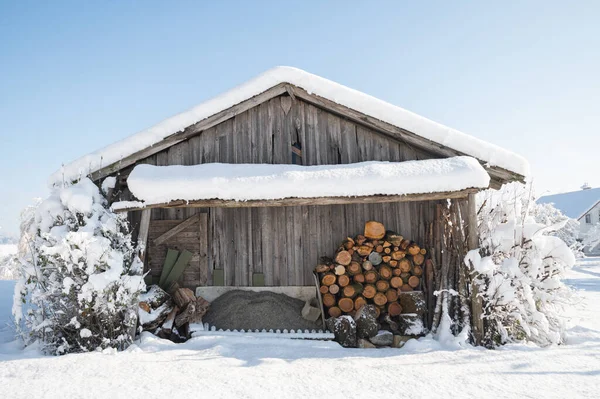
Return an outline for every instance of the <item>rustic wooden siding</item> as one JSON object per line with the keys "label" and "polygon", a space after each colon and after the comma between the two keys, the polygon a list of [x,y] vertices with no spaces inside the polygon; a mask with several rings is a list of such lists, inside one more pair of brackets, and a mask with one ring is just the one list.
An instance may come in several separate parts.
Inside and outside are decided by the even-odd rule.
{"label": "rustic wooden siding", "polygon": [[[211,283],[211,269],[224,268],[226,284],[241,286],[252,284],[252,272],[264,272],[266,285],[312,285],[311,271],[320,256],[331,255],[340,241],[348,234],[360,234],[364,221],[372,219],[384,222],[386,226],[416,241],[422,241],[425,234],[425,224],[433,219],[434,205],[428,202],[382,204],[291,207],[287,208],[213,209],[185,208],[152,210],[151,233],[156,221],[183,220],[198,212],[206,212],[208,216],[208,269],[207,284]],[[435,156],[304,102],[281,96],[261,104],[164,151],[158,153],[139,162],[157,165],[191,165],[210,162],[292,164],[292,145],[298,142],[302,147],[302,165],[341,164],[368,161],[401,161],[431,158]],[[139,218],[133,211],[130,217],[134,230]],[[129,199],[126,189],[121,198]]]}

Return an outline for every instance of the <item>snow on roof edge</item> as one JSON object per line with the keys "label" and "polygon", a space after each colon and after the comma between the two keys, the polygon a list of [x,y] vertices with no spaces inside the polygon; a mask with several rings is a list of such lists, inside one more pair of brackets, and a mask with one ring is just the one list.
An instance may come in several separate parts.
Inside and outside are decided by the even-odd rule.
{"label": "snow on roof edge", "polygon": [[113,209],[120,209],[166,203],[178,200],[187,201],[219,199],[240,201],[259,200],[275,200],[289,198],[346,197],[378,195],[398,195],[421,194],[458,191],[470,188],[487,188],[491,178],[476,158],[463,156],[449,158],[399,162],[387,162],[371,161],[351,164],[306,166],[289,164],[234,164],[212,163],[185,166],[181,165],[157,166],[144,164],[136,165],[128,178],[128,187],[138,201],[113,204]]}
{"label": "snow on roof edge", "polygon": [[51,175],[49,181],[50,185],[79,178],[92,173],[159,142],[165,138],[215,114],[255,96],[281,83],[287,83],[300,87],[306,91],[414,133],[420,136],[471,156],[487,163],[491,166],[497,166],[526,177],[530,174],[529,164],[524,157],[498,146],[450,128],[379,99],[329,80],[293,67],[275,67],[242,84],[196,106],[126,138],[79,158],[63,167]]}

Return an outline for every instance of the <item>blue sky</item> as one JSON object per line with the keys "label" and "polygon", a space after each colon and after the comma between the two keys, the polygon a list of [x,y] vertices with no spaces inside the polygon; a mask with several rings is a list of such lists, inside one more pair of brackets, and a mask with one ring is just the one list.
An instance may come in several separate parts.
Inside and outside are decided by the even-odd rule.
{"label": "blue sky", "polygon": [[35,197],[47,195],[46,178],[63,163],[134,133],[213,96],[275,65],[295,66],[365,92],[452,127],[525,155],[531,162],[538,192],[575,190],[585,181],[600,187],[600,2],[505,1],[501,2],[445,1],[404,2],[313,1],[235,2],[73,1],[37,2],[0,0],[0,231],[15,233],[18,228],[18,212]]}

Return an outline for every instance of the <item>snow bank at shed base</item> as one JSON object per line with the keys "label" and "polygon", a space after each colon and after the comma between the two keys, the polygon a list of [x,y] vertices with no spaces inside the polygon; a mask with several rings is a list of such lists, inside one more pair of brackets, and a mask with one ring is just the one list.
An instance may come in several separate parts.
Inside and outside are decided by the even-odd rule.
{"label": "snow bank at shed base", "polygon": [[326,79],[292,67],[276,67],[236,87],[193,108],[165,120],[156,125],[73,161],[54,173],[49,180],[50,185],[75,180],[99,170],[137,152],[161,142],[165,138],[209,117],[251,98],[281,83],[289,83],[316,95],[411,132],[417,135],[488,163],[491,166],[498,166],[524,176],[529,175],[529,165],[525,158],[505,149],[437,123],[399,107]]}
{"label": "snow bank at shed base", "polygon": [[[128,178],[128,186],[134,196],[147,205],[180,200],[189,201],[215,199],[244,201],[292,198],[341,197],[379,195],[402,195],[459,191],[470,188],[488,188],[490,177],[476,159],[462,156],[450,158],[400,162],[365,162],[352,164],[307,166],[260,164],[229,164],[213,163],[189,166],[174,165],[166,166],[137,165]],[[122,209],[131,206],[131,202],[113,203],[113,209]]]}

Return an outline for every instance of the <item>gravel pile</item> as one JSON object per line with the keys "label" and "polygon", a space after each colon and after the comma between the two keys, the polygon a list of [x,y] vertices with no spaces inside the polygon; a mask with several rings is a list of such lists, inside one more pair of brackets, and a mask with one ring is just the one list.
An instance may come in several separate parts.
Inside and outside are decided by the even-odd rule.
{"label": "gravel pile", "polygon": [[284,295],[266,291],[258,292],[239,290],[233,290],[222,295],[212,302],[208,311],[202,321],[219,329],[255,330],[270,329],[306,330],[323,329],[319,318],[316,324],[303,318],[301,312],[304,305],[304,301]]}

